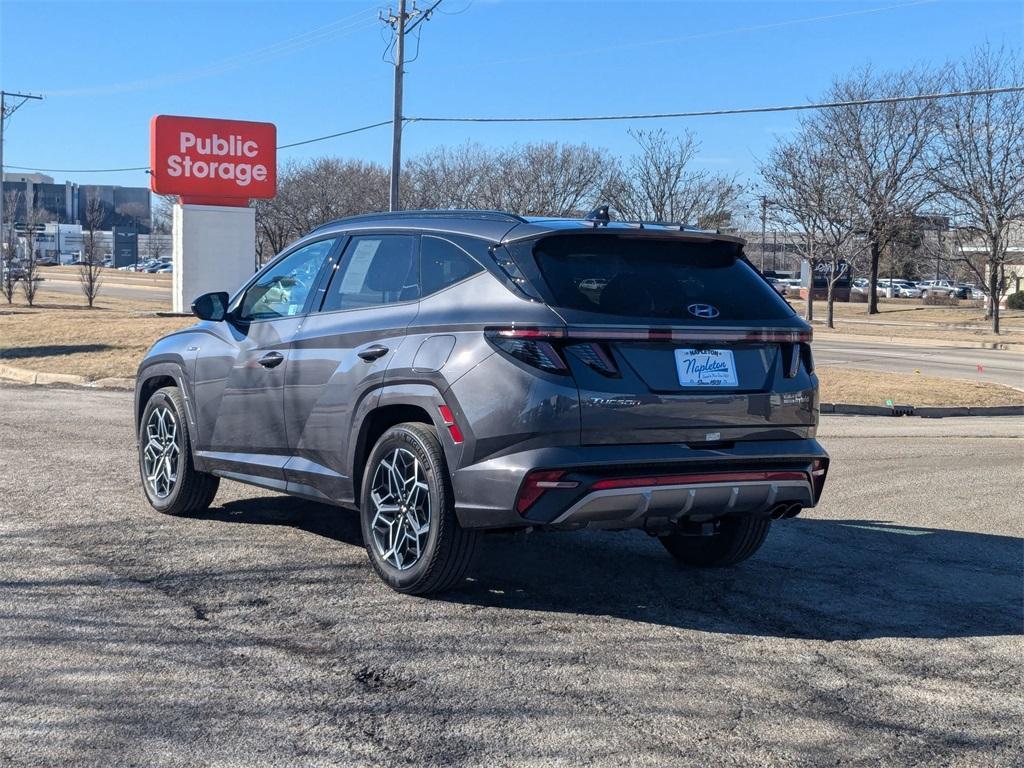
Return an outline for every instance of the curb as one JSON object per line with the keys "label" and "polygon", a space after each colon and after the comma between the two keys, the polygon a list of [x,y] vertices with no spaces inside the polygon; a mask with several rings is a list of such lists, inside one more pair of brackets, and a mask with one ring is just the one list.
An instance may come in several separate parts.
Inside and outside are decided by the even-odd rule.
{"label": "curb", "polygon": [[39,372],[14,366],[0,365],[0,379],[30,385],[54,385],[54,384],[96,389],[133,390],[135,385],[134,380],[129,378],[117,378],[109,377],[96,380],[90,380],[83,376],[71,374]]}
{"label": "curb", "polygon": [[1024,344],[1017,342],[1003,342],[933,339],[917,337],[860,334],[815,329],[813,343],[828,340],[872,343],[885,343],[906,346],[926,346],[968,349],[983,349],[998,350],[1020,354],[1024,354]]}
{"label": "curb", "polygon": [[905,405],[881,406],[839,403],[820,403],[820,413],[826,414],[875,416],[916,416],[922,418],[938,418],[976,416],[1024,416],[1024,405],[988,406],[921,406]]}

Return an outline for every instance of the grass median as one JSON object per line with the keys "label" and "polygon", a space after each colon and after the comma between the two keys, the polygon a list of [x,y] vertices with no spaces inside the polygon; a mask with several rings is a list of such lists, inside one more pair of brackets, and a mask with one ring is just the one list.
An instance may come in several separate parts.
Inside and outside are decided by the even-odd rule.
{"label": "grass median", "polygon": [[112,377],[133,377],[139,362],[154,341],[164,335],[193,323],[195,318],[154,316],[156,311],[166,311],[165,302],[140,300],[104,300],[102,295],[93,309],[87,309],[75,295],[41,290],[36,299],[36,306],[30,308],[22,302],[0,306],[0,363],[41,372],[81,375],[91,380]]}

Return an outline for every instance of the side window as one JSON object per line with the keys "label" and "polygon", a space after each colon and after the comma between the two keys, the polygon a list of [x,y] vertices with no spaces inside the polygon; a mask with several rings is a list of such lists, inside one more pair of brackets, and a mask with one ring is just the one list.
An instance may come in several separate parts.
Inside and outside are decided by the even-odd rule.
{"label": "side window", "polygon": [[421,277],[422,295],[427,296],[475,274],[484,269],[462,249],[449,241],[431,236],[423,236],[421,240]]}
{"label": "side window", "polygon": [[322,311],[328,311],[363,308],[418,299],[419,294],[416,255],[416,237],[409,235],[366,235],[352,237],[328,288]]}
{"label": "side window", "polygon": [[311,292],[318,273],[336,243],[336,239],[326,239],[309,244],[288,255],[259,277],[257,282],[248,288],[240,304],[239,317],[244,320],[257,320],[293,316],[301,313]]}

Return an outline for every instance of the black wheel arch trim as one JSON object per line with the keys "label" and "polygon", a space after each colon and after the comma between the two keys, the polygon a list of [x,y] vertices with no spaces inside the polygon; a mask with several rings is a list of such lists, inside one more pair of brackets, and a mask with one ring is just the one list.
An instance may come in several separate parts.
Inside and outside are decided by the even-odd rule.
{"label": "black wheel arch trim", "polygon": [[[139,426],[147,402],[142,400],[142,394],[146,388],[146,384],[156,378],[169,378],[180,391],[185,405],[187,426],[190,445],[195,447],[198,430],[195,414],[195,408],[189,381],[183,370],[184,362],[181,358],[169,360],[157,358],[144,361],[137,373],[134,399],[135,403],[134,415],[135,433],[137,442]],[[197,470],[205,471],[205,461],[193,451],[193,463]]]}

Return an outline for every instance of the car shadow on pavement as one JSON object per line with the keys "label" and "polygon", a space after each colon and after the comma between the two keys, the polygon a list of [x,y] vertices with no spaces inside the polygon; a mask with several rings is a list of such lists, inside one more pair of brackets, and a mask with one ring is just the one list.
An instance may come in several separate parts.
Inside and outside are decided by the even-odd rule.
{"label": "car shadow on pavement", "polygon": [[[474,570],[457,589],[435,598],[448,603],[570,615],[595,615],[710,632],[830,640],[850,640],[889,637],[922,638],[980,637],[1024,633],[1022,581],[1024,538],[928,528],[913,528],[886,521],[798,518],[775,523],[764,546],[753,558],[732,568],[698,569],[677,566],[656,540],[638,532],[547,532],[488,535],[483,539]],[[262,525],[286,525],[352,546],[363,546],[357,513],[283,495],[229,501],[202,514],[203,519]]]}
{"label": "car shadow on pavement", "polygon": [[200,519],[259,525],[281,525],[293,527],[310,533],[362,548],[363,544],[358,514],[333,506],[289,496],[262,496],[229,501],[196,516]]}
{"label": "car shadow on pavement", "polygon": [[897,637],[942,638],[1015,634],[1023,632],[1022,579],[1023,538],[936,529],[909,528],[889,522],[800,518],[775,523],[764,546],[753,558],[732,568],[701,569],[677,567],[657,541],[638,533],[593,532],[494,537],[486,541],[475,576],[451,599],[473,604],[551,612],[596,614],[705,631],[833,640]]}

